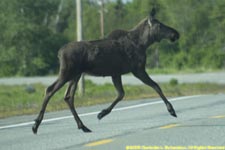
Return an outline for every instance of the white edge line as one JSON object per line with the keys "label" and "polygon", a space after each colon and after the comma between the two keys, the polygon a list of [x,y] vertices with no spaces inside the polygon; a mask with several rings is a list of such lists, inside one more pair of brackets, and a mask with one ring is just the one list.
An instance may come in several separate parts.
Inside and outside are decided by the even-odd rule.
{"label": "white edge line", "polygon": [[[142,104],[133,105],[124,107],[118,108],[113,109],[112,111],[120,111],[130,109],[142,107],[152,105],[163,103],[163,101],[158,101],[154,102],[150,102]],[[15,124],[4,126],[0,126],[0,130],[3,129],[13,128],[18,127],[26,126],[30,125],[34,123],[34,121],[30,122],[27,122]],[[56,121],[61,120],[73,118],[73,116],[71,115],[68,116],[60,117],[48,119],[45,119],[41,122],[43,123]],[[194,96],[187,96],[175,98],[173,98],[169,100],[170,102],[183,100],[187,99],[194,98],[202,96],[203,95],[196,95]],[[95,111],[97,112],[93,112],[87,113],[79,114],[80,117],[94,115],[98,114],[101,111]]]}

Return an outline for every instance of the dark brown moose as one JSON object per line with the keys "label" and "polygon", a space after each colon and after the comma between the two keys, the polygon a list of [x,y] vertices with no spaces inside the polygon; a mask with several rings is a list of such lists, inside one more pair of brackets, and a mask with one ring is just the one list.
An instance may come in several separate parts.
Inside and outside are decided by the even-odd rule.
{"label": "dark brown moose", "polygon": [[43,118],[48,103],[50,99],[65,83],[69,82],[69,84],[64,99],[68,105],[77,123],[78,129],[81,129],[85,132],[92,132],[82,122],[77,113],[74,107],[74,96],[77,86],[77,85],[82,73],[84,73],[96,76],[112,76],[112,81],[118,93],[118,96],[110,106],[99,113],[97,117],[100,119],[109,114],[114,107],[124,96],[124,90],[122,85],[121,76],[122,75],[130,72],[144,83],[154,89],[160,96],[163,100],[169,112],[172,116],[176,117],[176,114],[171,103],[167,100],[158,84],[153,81],[148,75],[145,70],[146,60],[146,49],[155,42],[159,42],[163,39],[168,39],[173,42],[179,39],[179,33],[174,29],[163,24],[154,18],[155,14],[155,9],[153,9],[149,16],[142,20],[139,24],[129,31],[121,30],[114,30],[107,38],[94,41],[89,41],[73,42],[69,43],[60,49],[58,55],[60,62],[60,69],[58,77],[56,81],[46,89],[46,92],[41,110],[32,128],[34,134],[36,134],[39,126]]}

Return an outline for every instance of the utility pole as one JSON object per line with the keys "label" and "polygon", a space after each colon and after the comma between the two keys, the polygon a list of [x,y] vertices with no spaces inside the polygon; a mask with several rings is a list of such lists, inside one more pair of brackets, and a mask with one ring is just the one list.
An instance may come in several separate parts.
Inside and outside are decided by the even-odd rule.
{"label": "utility pole", "polygon": [[100,16],[100,24],[101,34],[101,38],[104,38],[104,0],[99,0],[100,6],[100,12],[99,10]]}
{"label": "utility pole", "polygon": [[60,14],[62,11],[64,0],[61,0],[59,5],[58,8],[58,9],[55,21],[55,28],[56,32],[59,32],[59,24],[60,18]]}
{"label": "utility pole", "polygon": [[[76,0],[76,10],[77,14],[76,12],[77,16],[76,15],[77,22],[77,41],[81,41],[83,37],[82,34],[82,13],[81,0]],[[78,92],[79,96],[83,96],[85,91],[84,78],[84,74],[82,74],[80,79],[78,83]]]}

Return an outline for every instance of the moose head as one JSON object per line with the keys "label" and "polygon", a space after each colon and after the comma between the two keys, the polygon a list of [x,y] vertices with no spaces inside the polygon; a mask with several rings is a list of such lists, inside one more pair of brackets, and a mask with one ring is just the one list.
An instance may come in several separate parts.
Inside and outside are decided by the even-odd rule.
{"label": "moose head", "polygon": [[165,25],[156,19],[155,18],[156,10],[154,7],[151,12],[149,14],[147,21],[150,28],[150,32],[149,30],[150,37],[159,42],[163,39],[168,39],[172,41],[173,42],[179,39],[179,33],[174,29],[166,25]]}

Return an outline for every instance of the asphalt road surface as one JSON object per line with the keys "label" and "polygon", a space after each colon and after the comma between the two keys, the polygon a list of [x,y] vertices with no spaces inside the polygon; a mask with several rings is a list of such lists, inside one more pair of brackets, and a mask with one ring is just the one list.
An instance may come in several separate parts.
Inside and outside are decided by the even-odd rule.
{"label": "asphalt road surface", "polygon": [[92,130],[92,133],[84,133],[80,130],[78,130],[74,120],[69,111],[64,111],[49,113],[46,114],[45,119],[41,125],[38,134],[34,135],[31,130],[33,120],[36,116],[31,115],[27,116],[13,117],[0,120],[0,149],[3,150],[86,150],[101,150],[156,149],[171,149],[175,148],[184,149],[211,148],[225,148],[225,94],[219,94],[215,95],[200,95],[184,97],[172,98],[169,99],[174,106],[178,116],[178,118],[173,118],[167,111],[165,106],[160,99],[146,99],[134,101],[123,101],[107,116],[100,121],[96,118],[99,111],[105,108],[108,104],[79,108],[77,110],[84,124]]}

